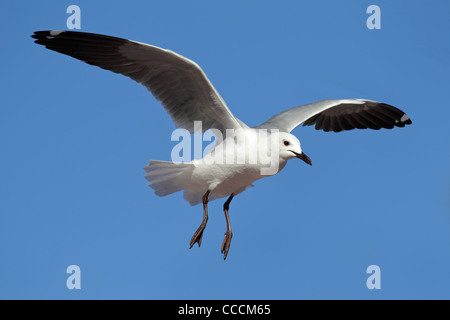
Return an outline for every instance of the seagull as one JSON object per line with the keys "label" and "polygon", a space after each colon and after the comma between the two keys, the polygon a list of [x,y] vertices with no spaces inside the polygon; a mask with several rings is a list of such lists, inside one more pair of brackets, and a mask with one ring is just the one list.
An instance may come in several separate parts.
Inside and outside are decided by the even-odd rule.
{"label": "seagull", "polygon": [[[232,237],[232,233],[229,216],[229,205],[234,197],[253,185],[254,181],[277,173],[284,168],[288,160],[298,158],[311,166],[311,159],[302,151],[300,141],[290,132],[299,125],[314,126],[318,130],[338,132],[355,129],[374,129],[403,127],[412,123],[409,117],[400,109],[387,104],[365,99],[352,99],[324,100],[292,108],[277,114],[258,126],[250,127],[234,116],[199,65],[193,61],[172,51],[135,41],[105,35],[72,31],[36,31],[31,37],[35,39],[35,43],[42,45],[51,50],[76,58],[89,64],[127,76],[146,87],[163,106],[177,127],[186,130],[191,134],[198,131],[205,132],[210,129],[223,139],[217,138],[216,143],[202,159],[196,159],[182,163],[171,161],[150,160],[144,168],[146,172],[145,177],[157,196],[165,196],[184,190],[184,199],[192,205],[203,203],[203,218],[202,222],[190,240],[190,249],[196,243],[200,246],[208,218],[207,202],[220,198],[228,197],[223,206],[227,227],[221,250],[224,261],[227,257]],[[250,152],[259,152],[277,163],[276,170],[268,174],[262,171],[268,164],[260,159],[250,163],[248,160]],[[244,162],[225,163],[217,161],[230,154],[243,155]],[[271,131],[258,141],[259,131]],[[201,129],[195,126],[195,121],[201,121]],[[235,135],[226,135],[231,131],[241,132]]]}

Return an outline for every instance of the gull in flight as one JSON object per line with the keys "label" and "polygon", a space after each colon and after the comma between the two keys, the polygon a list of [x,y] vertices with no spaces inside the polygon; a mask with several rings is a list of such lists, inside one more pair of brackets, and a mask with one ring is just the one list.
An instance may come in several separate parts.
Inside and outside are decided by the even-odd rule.
{"label": "gull in flight", "polygon": [[[200,67],[194,62],[172,51],[130,40],[98,34],[68,31],[36,31],[32,36],[37,44],[107,70],[127,76],[146,87],[162,104],[177,127],[185,129],[194,134],[196,129],[193,121],[201,121],[201,133],[213,128],[225,138],[216,140],[216,145],[202,158],[183,163],[164,161],[150,160],[150,164],[144,167],[149,185],[158,196],[164,196],[184,190],[184,198],[192,205],[203,203],[203,221],[191,239],[190,248],[196,243],[200,246],[208,218],[207,203],[218,198],[228,197],[223,206],[227,227],[221,250],[225,260],[231,243],[232,234],[228,210],[232,198],[251,186],[253,182],[266,176],[275,174],[281,170],[289,159],[298,158],[311,166],[311,160],[302,150],[299,140],[290,132],[299,125],[308,126],[314,125],[317,130],[340,132],[346,130],[403,127],[412,123],[408,116],[402,111],[388,104],[362,99],[324,100],[292,108],[275,115],[261,125],[251,128],[234,116]],[[246,161],[249,150],[260,151],[270,157],[276,157],[277,169],[269,174],[262,174],[262,168],[268,165],[260,160],[239,162],[231,164],[209,161],[213,156],[226,156],[234,152],[238,155],[244,153]],[[270,130],[271,134],[264,140],[258,140],[258,129]],[[241,134],[245,139],[228,138],[227,133],[231,129]],[[268,140],[275,143],[276,149],[268,148]]]}

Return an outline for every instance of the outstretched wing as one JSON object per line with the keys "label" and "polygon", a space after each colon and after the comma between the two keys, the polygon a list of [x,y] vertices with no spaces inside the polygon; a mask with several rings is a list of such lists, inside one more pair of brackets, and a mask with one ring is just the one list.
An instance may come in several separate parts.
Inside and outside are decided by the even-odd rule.
{"label": "outstretched wing", "polygon": [[404,112],[397,108],[387,104],[368,100],[356,99],[347,99],[343,100],[324,100],[286,110],[274,116],[262,124],[254,128],[275,129],[286,132],[290,132],[299,125],[308,126],[314,125],[317,130],[331,131],[338,132],[345,130],[360,129],[366,129],[368,128],[377,130],[383,128],[391,129],[395,126],[399,127],[403,127],[412,123],[410,119]]}
{"label": "outstretched wing", "polygon": [[93,65],[127,76],[146,87],[162,104],[177,126],[187,129],[192,133],[194,129],[194,121],[202,121],[202,130],[205,131],[210,128],[216,128],[223,132],[227,129],[233,129],[247,127],[241,121],[234,117],[222,98],[213,86],[201,68],[194,62],[174,52],[157,47],[125,39],[90,33],[67,31],[37,31],[32,36],[37,44],[43,45],[47,48],[73,57]]}

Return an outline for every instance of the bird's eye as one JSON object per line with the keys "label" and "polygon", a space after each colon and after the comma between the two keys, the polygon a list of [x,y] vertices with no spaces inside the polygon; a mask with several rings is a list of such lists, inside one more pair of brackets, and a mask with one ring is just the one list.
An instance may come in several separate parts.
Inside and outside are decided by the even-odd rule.
{"label": "bird's eye", "polygon": [[289,146],[290,144],[290,142],[286,140],[283,141],[283,142],[285,146]]}

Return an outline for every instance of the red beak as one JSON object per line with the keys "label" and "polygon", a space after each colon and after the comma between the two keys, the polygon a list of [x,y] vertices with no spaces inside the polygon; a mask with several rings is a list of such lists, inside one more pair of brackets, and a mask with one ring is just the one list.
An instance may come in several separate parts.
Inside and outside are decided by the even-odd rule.
{"label": "red beak", "polygon": [[302,152],[303,153],[298,153],[291,150],[290,151],[294,153],[296,157],[302,160],[306,163],[310,165],[312,165],[311,159],[304,153]]}

